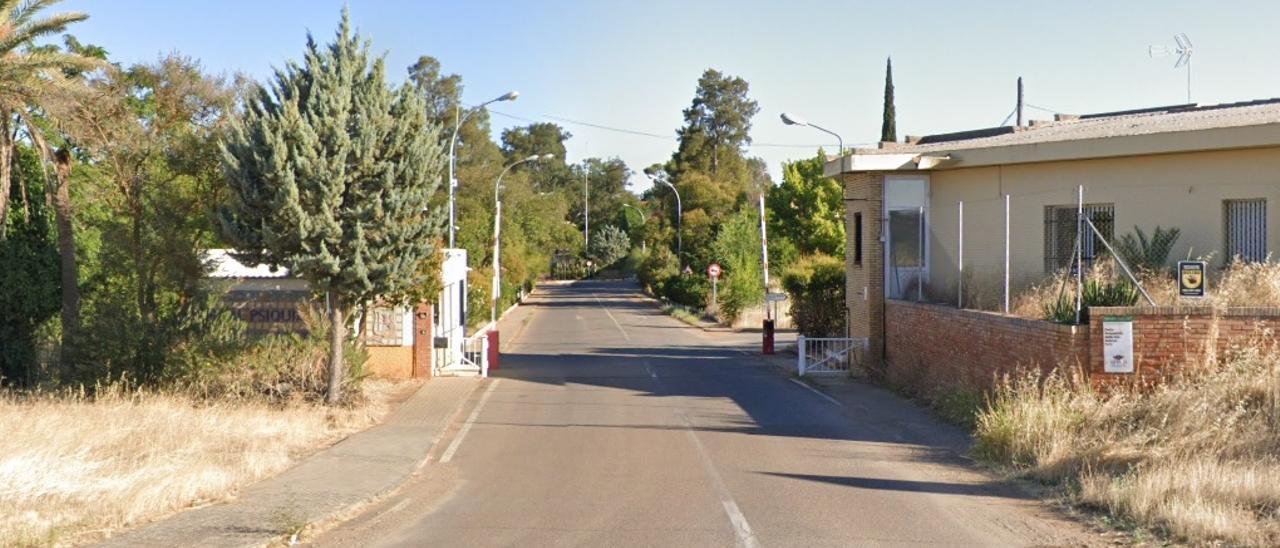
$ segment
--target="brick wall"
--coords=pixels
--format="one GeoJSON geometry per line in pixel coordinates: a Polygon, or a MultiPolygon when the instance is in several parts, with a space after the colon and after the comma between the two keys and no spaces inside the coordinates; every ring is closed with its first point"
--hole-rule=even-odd
{"type": "Polygon", "coordinates": [[[849,337],[868,338],[870,345],[867,358],[868,365],[877,368],[881,367],[884,345],[884,254],[881,239],[883,200],[883,173],[854,173],[844,175],[846,214],[846,308],[848,315],[849,337]],[[861,262],[857,262],[856,248],[858,243],[855,236],[858,232],[856,224],[859,214],[861,218],[862,247],[861,262]]]}
{"type": "Polygon", "coordinates": [[[885,346],[886,376],[890,382],[926,392],[938,387],[980,389],[989,388],[998,376],[1021,367],[1034,367],[1046,372],[1059,365],[1086,365],[1088,360],[1090,326],[1073,326],[982,311],[957,309],[949,306],[888,299],[885,308],[885,346]]]}
{"type": "Polygon", "coordinates": [[[1090,331],[1099,334],[1090,340],[1089,361],[1090,377],[1097,386],[1135,377],[1148,380],[1157,380],[1185,364],[1203,363],[1207,359],[1215,361],[1227,358],[1244,347],[1260,345],[1266,347],[1275,345],[1271,335],[1280,325],[1280,308],[1234,308],[1216,311],[1207,307],[1091,307],[1090,312],[1090,331]],[[1133,322],[1135,374],[1104,373],[1102,323],[1105,316],[1129,316],[1133,322]]]}
{"type": "Polygon", "coordinates": [[[939,387],[985,389],[1001,374],[1029,366],[1046,372],[1057,366],[1084,366],[1096,387],[1128,380],[1157,381],[1185,365],[1228,359],[1235,353],[1251,347],[1275,348],[1273,333],[1280,329],[1280,308],[1237,308],[1217,311],[1203,307],[1091,307],[1089,326],[1074,326],[974,310],[962,310],[944,305],[888,300],[885,305],[885,376],[890,382],[926,392],[939,387]],[[1135,374],[1105,373],[1103,363],[1102,322],[1105,316],[1127,316],[1133,319],[1135,374]]]}

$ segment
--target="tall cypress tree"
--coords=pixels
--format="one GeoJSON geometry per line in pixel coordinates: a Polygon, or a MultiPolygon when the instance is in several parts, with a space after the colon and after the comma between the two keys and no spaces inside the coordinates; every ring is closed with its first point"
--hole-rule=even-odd
{"type": "Polygon", "coordinates": [[[897,140],[896,135],[896,126],[894,98],[894,87],[892,77],[892,71],[891,58],[887,58],[884,96],[883,117],[881,136],[880,140],[883,142],[894,142],[897,140]]]}
{"type": "Polygon", "coordinates": [[[292,61],[276,71],[268,88],[258,86],[220,147],[231,198],[218,210],[222,231],[248,261],[285,266],[326,297],[331,327],[327,403],[338,403],[344,374],[342,350],[348,311],[356,304],[408,291],[428,274],[417,268],[435,252],[433,242],[441,227],[440,211],[428,209],[443,167],[439,125],[428,121],[423,98],[409,84],[394,89],[385,84],[383,59],[369,60],[369,43],[351,31],[348,11],[344,9],[334,43],[321,47],[309,35],[302,65],[292,61]]]}

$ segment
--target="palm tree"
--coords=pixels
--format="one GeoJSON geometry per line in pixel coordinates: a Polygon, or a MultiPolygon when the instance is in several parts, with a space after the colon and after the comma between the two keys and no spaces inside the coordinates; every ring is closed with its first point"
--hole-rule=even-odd
{"type": "MultiPolygon", "coordinates": [[[[39,107],[41,101],[57,88],[62,88],[62,76],[67,71],[78,71],[95,66],[97,61],[77,54],[64,52],[49,48],[33,48],[35,41],[62,32],[70,24],[87,19],[88,15],[80,12],[69,12],[42,16],[41,11],[62,0],[0,0],[0,239],[4,236],[12,178],[12,164],[16,126],[27,117],[16,118],[28,109],[39,107]]],[[[40,131],[36,128],[28,128],[30,134],[40,131]]]]}

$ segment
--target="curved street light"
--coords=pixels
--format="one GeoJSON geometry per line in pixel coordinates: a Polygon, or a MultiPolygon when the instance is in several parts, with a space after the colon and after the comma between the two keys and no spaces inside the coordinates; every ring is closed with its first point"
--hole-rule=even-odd
{"type": "Polygon", "coordinates": [[[645,172],[645,176],[655,183],[660,183],[670,188],[675,195],[677,208],[677,257],[681,267],[683,267],[682,240],[682,206],[680,196],[675,186],[663,179],[658,178],[645,172]]]}
{"type": "Polygon", "coordinates": [[[517,166],[528,162],[549,160],[555,157],[551,154],[532,155],[507,165],[500,174],[495,183],[495,211],[494,220],[493,275],[491,301],[491,321],[496,322],[496,314],[501,287],[500,282],[500,237],[501,205],[500,193],[502,179],[510,170],[517,166]]]}
{"type": "Polygon", "coordinates": [[[843,156],[843,141],[840,135],[832,131],[808,122],[789,113],[784,112],[780,116],[782,122],[787,125],[807,126],[824,132],[837,137],[839,147],[837,157],[843,156]]]}
{"type": "MultiPolygon", "coordinates": [[[[456,122],[450,139],[449,152],[449,235],[449,248],[455,248],[456,218],[456,210],[455,191],[457,184],[455,172],[456,168],[456,154],[455,154],[457,138],[460,129],[468,118],[491,103],[505,101],[513,101],[518,98],[519,92],[513,90],[467,110],[465,114],[460,116],[455,116],[456,122]]],[[[460,108],[460,105],[455,105],[455,108],[460,108]]]]}

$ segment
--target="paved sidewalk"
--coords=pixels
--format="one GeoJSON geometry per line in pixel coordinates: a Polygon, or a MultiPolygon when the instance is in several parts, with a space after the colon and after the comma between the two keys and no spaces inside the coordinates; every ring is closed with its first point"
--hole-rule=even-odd
{"type": "Polygon", "coordinates": [[[943,422],[932,411],[912,400],[903,397],[864,378],[845,375],[810,375],[802,379],[794,378],[797,369],[795,343],[793,339],[788,347],[780,348],[776,354],[768,356],[752,353],[758,363],[767,365],[837,402],[843,414],[881,432],[888,438],[897,442],[926,445],[941,449],[966,462],[970,460],[967,455],[973,441],[968,432],[957,426],[943,422]]]}
{"type": "Polygon", "coordinates": [[[198,545],[204,547],[260,546],[282,537],[283,529],[292,525],[324,521],[395,489],[415,473],[456,412],[483,380],[479,378],[447,377],[431,379],[380,424],[358,433],[306,459],[285,472],[247,487],[236,499],[225,503],[181,512],[171,517],[109,539],[100,545],[121,547],[198,545]]]}

